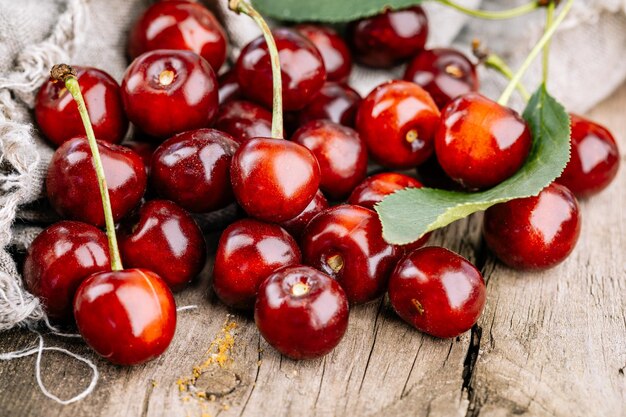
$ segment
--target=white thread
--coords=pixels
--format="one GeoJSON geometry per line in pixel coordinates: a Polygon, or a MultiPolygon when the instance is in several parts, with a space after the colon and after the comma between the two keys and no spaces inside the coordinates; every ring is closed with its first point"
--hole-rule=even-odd
{"type": "Polygon", "coordinates": [[[178,312],[189,310],[196,309],[199,307],[196,305],[189,305],[187,306],[178,307],[177,309],[177,313],[178,312]]]}
{"type": "Polygon", "coordinates": [[[16,351],[4,353],[0,353],[0,360],[6,361],[29,356],[37,353],[35,368],[36,379],[39,387],[45,396],[63,405],[67,405],[81,400],[93,392],[99,378],[99,373],[95,364],[90,360],[72,352],[66,349],[54,346],[44,346],[44,342],[43,337],[39,332],[33,331],[38,336],[38,347],[26,348],[16,351]],[[41,376],[41,359],[44,351],[56,351],[67,355],[88,365],[91,369],[93,374],[92,378],[87,388],[77,395],[67,400],[63,400],[50,392],[43,383],[41,376]]]}

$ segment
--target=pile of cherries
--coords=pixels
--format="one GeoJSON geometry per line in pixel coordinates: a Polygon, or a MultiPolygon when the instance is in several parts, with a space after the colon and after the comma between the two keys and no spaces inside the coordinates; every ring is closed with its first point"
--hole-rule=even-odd
{"type": "MultiPolygon", "coordinates": [[[[313,358],[327,353],[339,343],[347,328],[349,306],[378,299],[387,292],[395,312],[414,327],[436,337],[453,338],[474,326],[485,305],[486,289],[482,274],[466,259],[442,247],[423,247],[429,235],[407,246],[386,243],[374,205],[398,189],[426,186],[477,191],[493,187],[513,175],[525,162],[533,143],[528,125],[517,113],[477,93],[479,85],[474,62],[455,49],[425,49],[429,22],[420,6],[385,13],[349,24],[343,38],[333,28],[310,24],[274,29],[282,77],[282,101],[289,140],[272,136],[272,74],[269,49],[262,35],[245,46],[232,68],[216,77],[226,60],[228,39],[212,12],[192,1],[161,1],[148,8],[131,31],[127,50],[132,59],[120,86],[107,73],[95,68],[78,68],[77,76],[101,152],[123,264],[131,269],[111,272],[111,249],[102,228],[105,223],[96,174],[76,104],[62,83],[47,81],[38,94],[35,113],[41,133],[57,148],[48,170],[46,186],[50,204],[64,220],[45,229],[31,245],[23,268],[27,289],[40,298],[50,318],[57,323],[75,324],[92,349],[116,364],[137,364],[153,358],[165,351],[175,333],[176,309],[171,292],[185,287],[205,266],[207,247],[202,233],[190,213],[209,213],[237,203],[248,216],[229,225],[219,239],[213,271],[213,289],[226,306],[253,311],[261,335],[280,352],[292,358],[313,358]],[[347,83],[354,59],[365,66],[385,68],[408,62],[404,79],[385,82],[362,99],[347,83]],[[386,169],[367,177],[368,158],[386,169]],[[126,140],[130,120],[134,128],[131,140],[126,140]]],[[[572,158],[562,176],[536,196],[496,205],[485,212],[484,237],[497,258],[515,269],[545,269],[560,263],[573,250],[580,231],[580,215],[576,196],[587,197],[605,188],[616,175],[620,159],[614,139],[606,129],[579,116],[572,116],[572,158]]]]}

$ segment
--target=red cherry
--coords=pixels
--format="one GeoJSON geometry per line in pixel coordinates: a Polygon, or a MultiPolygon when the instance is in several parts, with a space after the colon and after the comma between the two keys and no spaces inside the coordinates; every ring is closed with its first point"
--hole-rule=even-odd
{"type": "Polygon", "coordinates": [[[588,197],[605,189],[613,180],[617,174],[620,163],[620,158],[618,146],[611,132],[603,126],[579,116],[570,114],[572,131],[571,138],[571,158],[560,178],[555,181],[564,185],[579,197],[588,197]]]}
{"type": "MultiPolygon", "coordinates": [[[[421,188],[422,184],[417,180],[409,176],[397,173],[387,172],[370,176],[360,183],[353,191],[348,200],[348,204],[358,205],[373,210],[376,204],[380,202],[387,196],[399,190],[407,188],[421,188]]],[[[432,233],[428,233],[420,239],[410,244],[398,246],[405,254],[424,245],[432,233]]]]}
{"type": "Polygon", "coordinates": [[[327,26],[323,26],[308,24],[299,24],[294,29],[314,44],[320,53],[322,57],[328,80],[342,82],[347,81],[352,69],[352,58],[348,47],[344,41],[335,30],[327,26]]]}
{"type": "Polygon", "coordinates": [[[532,145],[531,133],[527,124],[514,110],[507,108],[475,92],[454,99],[443,111],[441,123],[436,135],[435,144],[438,161],[447,175],[465,187],[471,189],[482,189],[497,185],[517,172],[526,160],[532,145]]]}
{"type": "Polygon", "coordinates": [[[424,49],[428,34],[428,21],[423,9],[417,6],[399,10],[390,10],[381,14],[351,23],[348,28],[348,38],[354,50],[356,60],[365,65],[377,68],[389,68],[417,54],[424,49]]]}
{"type": "Polygon", "coordinates": [[[152,157],[157,147],[154,143],[149,142],[132,140],[133,141],[126,141],[122,145],[130,149],[139,155],[145,167],[147,175],[151,174],[150,173],[151,163],[152,157]]]}
{"type": "MultiPolygon", "coordinates": [[[[277,29],[272,32],[278,49],[282,76],[283,106],[285,111],[300,110],[319,92],[325,81],[326,74],[321,55],[312,43],[295,31],[287,29],[277,29]]],[[[264,37],[260,36],[251,42],[242,50],[235,67],[239,84],[242,90],[247,97],[268,107],[272,108],[272,75],[270,61],[270,57],[264,37]]]]}
{"type": "Polygon", "coordinates": [[[304,266],[296,266],[279,270],[270,276],[261,284],[255,307],[255,321],[260,332],[266,341],[284,355],[294,359],[310,359],[319,357],[328,353],[338,345],[347,329],[349,312],[346,296],[340,285],[332,278],[312,268],[304,266]]]}
{"type": "Polygon", "coordinates": [[[573,251],[579,236],[581,219],[577,201],[572,192],[562,185],[553,183],[544,189],[538,196],[514,200],[494,206],[485,211],[483,232],[487,245],[502,262],[515,269],[529,270],[546,269],[555,266],[564,260],[573,251]]]}
{"type": "Polygon", "coordinates": [[[224,104],[233,99],[240,99],[243,94],[237,80],[237,75],[234,69],[230,69],[218,77],[219,88],[218,92],[220,105],[224,104]]]}
{"type": "Polygon", "coordinates": [[[118,365],[134,365],[146,362],[160,355],[167,349],[174,335],[176,324],[176,308],[174,298],[164,281],[151,271],[140,269],[130,269],[119,271],[96,273],[85,279],[78,289],[74,299],[74,314],[79,332],[90,347],[101,356],[118,365]]]}
{"type": "Polygon", "coordinates": [[[161,138],[166,138],[180,132],[207,127],[213,122],[218,110],[218,89],[216,77],[208,62],[191,51],[157,50],[142,54],[130,64],[126,72],[122,84],[122,97],[128,117],[138,128],[149,135],[161,138]]]}
{"type": "Polygon", "coordinates": [[[364,303],[380,297],[385,291],[389,276],[399,254],[398,249],[384,241],[380,222],[375,212],[359,206],[341,205],[330,208],[313,218],[305,230],[301,240],[301,245],[305,263],[312,266],[336,279],[345,291],[349,301],[353,303],[364,303]]]}
{"type": "Polygon", "coordinates": [[[410,253],[399,262],[389,281],[389,299],[394,309],[402,319],[420,331],[439,338],[453,338],[467,331],[476,323],[484,308],[486,296],[486,287],[481,273],[466,259],[444,248],[438,247],[426,247],[410,253]]]}
{"type": "Polygon", "coordinates": [[[247,213],[252,216],[268,222],[280,222],[291,219],[301,213],[311,201],[319,188],[320,180],[320,168],[314,155],[306,148],[296,143],[281,139],[263,138],[254,138],[241,145],[233,157],[231,167],[231,179],[234,193],[237,200],[247,213]]]}
{"type": "Polygon", "coordinates": [[[231,160],[238,146],[237,142],[228,134],[212,129],[200,129],[179,134],[163,142],[154,153],[152,161],[151,182],[153,187],[161,197],[171,200],[188,211],[199,213],[214,211],[225,207],[234,201],[234,197],[230,183],[230,168],[231,160]]]}
{"type": "Polygon", "coordinates": [[[227,41],[225,31],[212,13],[199,3],[186,1],[168,1],[153,4],[148,8],[135,24],[130,33],[128,47],[128,53],[132,59],[146,52],[161,49],[184,50],[192,51],[206,59],[213,69],[217,72],[226,59],[227,41]]]}
{"type": "Polygon", "coordinates": [[[83,280],[93,273],[106,271],[110,270],[109,248],[106,235],[95,227],[84,223],[69,221],[61,221],[43,230],[33,241],[28,250],[24,265],[23,275],[26,288],[41,301],[47,314],[51,319],[63,322],[70,322],[72,318],[72,301],[77,288],[83,280]]]}
{"type": "Polygon", "coordinates": [[[296,131],[291,140],[309,149],[315,156],[320,166],[321,176],[320,189],[332,199],[338,200],[348,195],[360,181],[364,179],[367,173],[367,150],[358,133],[352,129],[326,120],[319,120],[309,122],[296,131]]]}
{"type": "Polygon", "coordinates": [[[299,124],[304,124],[312,120],[327,119],[340,124],[350,127],[354,127],[356,114],[362,99],[357,91],[346,85],[333,82],[326,82],[318,94],[299,112],[298,117],[299,124]]]}
{"type": "Polygon", "coordinates": [[[416,56],[406,69],[404,79],[415,83],[423,87],[433,98],[439,108],[443,108],[455,97],[479,90],[479,82],[476,72],[476,66],[460,51],[447,48],[435,48],[437,49],[425,50],[416,56]]]}
{"type": "Polygon", "coordinates": [[[173,291],[180,290],[195,277],[199,274],[203,267],[206,259],[206,244],[202,232],[194,220],[187,212],[170,201],[162,200],[152,200],[144,204],[139,210],[137,218],[134,222],[127,222],[120,228],[118,236],[120,253],[125,266],[131,268],[144,268],[154,272],[161,277],[173,291]]]}
{"type": "MultiPolygon", "coordinates": [[[[121,142],[128,129],[128,121],[124,113],[119,85],[109,74],[96,68],[82,67],[74,67],[87,110],[90,117],[96,138],[104,142],[117,143],[121,142]]],[[[38,93],[35,105],[35,116],[40,129],[45,137],[55,146],[59,146],[69,139],[84,133],[84,128],[76,104],[71,95],[62,83],[56,83],[51,79],[43,84],[38,93]]]]}
{"type": "Polygon", "coordinates": [[[416,167],[416,177],[426,187],[439,189],[460,191],[464,189],[460,184],[451,179],[445,172],[439,163],[435,154],[431,155],[425,162],[416,167]]]}
{"type": "MultiPolygon", "coordinates": [[[[98,182],[92,160],[90,148],[86,138],[78,137],[66,142],[55,151],[48,168],[46,182],[47,195],[51,205],[59,215],[65,218],[82,221],[100,227],[104,226],[105,222],[98,182]]],[[[124,146],[110,144],[105,142],[99,142],[98,147],[101,157],[111,203],[114,221],[118,221],[138,205],[145,192],[147,179],[145,169],[140,156],[124,146]]]]}
{"type": "Polygon", "coordinates": [[[235,140],[241,143],[255,137],[271,137],[272,115],[270,111],[254,103],[241,100],[231,100],[221,105],[214,127],[233,136],[235,140]]]}
{"type": "Polygon", "coordinates": [[[293,218],[279,224],[292,235],[297,238],[300,238],[304,230],[310,221],[317,215],[329,207],[329,204],[322,192],[318,191],[313,199],[305,209],[300,214],[293,218]]]}
{"type": "Polygon", "coordinates": [[[215,259],[213,275],[213,288],[220,299],[228,306],[243,309],[248,309],[253,307],[258,288],[262,281],[273,272],[286,266],[298,265],[301,261],[301,254],[296,242],[286,231],[279,226],[250,219],[243,219],[229,225],[220,238],[215,259]]]}
{"type": "Polygon", "coordinates": [[[357,115],[357,129],[367,144],[368,150],[373,157],[381,164],[392,169],[402,169],[414,167],[425,161],[432,154],[434,146],[434,136],[440,121],[440,114],[436,105],[428,93],[416,84],[400,80],[384,83],[373,90],[362,102],[357,115]]]}

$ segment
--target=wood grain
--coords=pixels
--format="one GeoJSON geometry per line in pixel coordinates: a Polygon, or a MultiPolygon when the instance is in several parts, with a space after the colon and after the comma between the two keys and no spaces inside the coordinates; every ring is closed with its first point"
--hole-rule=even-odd
{"type": "MultiPolygon", "coordinates": [[[[176,297],[179,305],[197,304],[199,309],[181,312],[176,336],[167,354],[152,363],[134,368],[116,367],[96,358],[83,343],[46,335],[46,344],[66,347],[95,360],[102,375],[95,392],[83,401],[63,407],[42,396],[34,380],[34,357],[0,363],[0,416],[25,417],[126,416],[130,417],[193,416],[391,416],[626,416],[626,266],[626,218],[622,212],[626,202],[626,180],[623,168],[613,186],[589,202],[582,202],[583,226],[580,242],[571,257],[560,266],[542,273],[518,273],[500,265],[487,254],[480,238],[481,215],[458,222],[434,235],[430,244],[442,244],[465,255],[481,267],[488,282],[488,305],[478,325],[470,332],[455,340],[436,340],[411,329],[397,318],[385,300],[352,309],[349,329],[342,343],[328,357],[298,363],[280,356],[260,338],[251,318],[228,310],[220,305],[209,290],[210,265],[199,282],[176,297]],[[224,367],[209,365],[194,386],[206,399],[180,391],[177,381],[208,358],[207,350],[227,321],[237,322],[234,346],[224,367]]],[[[44,380],[55,394],[69,398],[88,383],[88,368],[59,354],[46,352],[43,361],[44,380]]],[[[611,127],[626,151],[626,118],[622,117],[626,102],[626,86],[595,110],[591,116],[611,127]]],[[[33,343],[36,337],[28,330],[13,330],[0,336],[0,351],[16,350],[33,343]]]]}

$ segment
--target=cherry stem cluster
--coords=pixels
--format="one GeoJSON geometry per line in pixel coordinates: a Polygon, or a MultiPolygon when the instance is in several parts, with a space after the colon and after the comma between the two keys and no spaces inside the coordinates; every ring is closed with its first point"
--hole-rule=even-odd
{"type": "Polygon", "coordinates": [[[54,65],[51,71],[51,75],[54,80],[63,82],[66,88],[76,102],[85,130],[92,155],[92,160],[98,181],[102,201],[111,262],[111,270],[116,271],[123,269],[115,232],[115,227],[107,184],[97,142],[95,136],[89,116],[74,69],[68,65],[64,64],[54,65]]]}
{"type": "Polygon", "coordinates": [[[512,79],[497,102],[502,105],[507,104],[514,90],[534,60],[548,43],[556,31],[558,27],[566,17],[574,2],[574,0],[568,0],[563,9],[553,22],[547,27],[545,33],[537,43],[512,79]]]}
{"type": "Polygon", "coordinates": [[[438,2],[470,16],[483,19],[494,20],[510,19],[524,15],[534,11],[544,6],[542,0],[531,1],[531,2],[511,9],[499,11],[477,10],[464,7],[450,0],[435,0],[438,2]]]}
{"type": "Polygon", "coordinates": [[[233,11],[239,13],[244,13],[253,19],[259,27],[266,41],[271,62],[273,85],[273,101],[272,124],[271,133],[273,138],[281,139],[284,137],[283,130],[282,84],[282,78],[279,57],[279,53],[274,39],[271,30],[262,16],[247,0],[229,0],[229,8],[233,11]]]}

